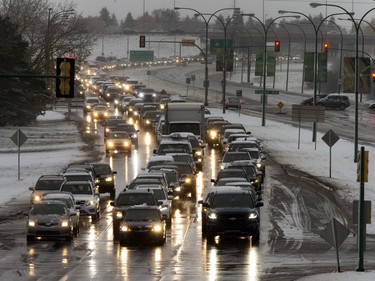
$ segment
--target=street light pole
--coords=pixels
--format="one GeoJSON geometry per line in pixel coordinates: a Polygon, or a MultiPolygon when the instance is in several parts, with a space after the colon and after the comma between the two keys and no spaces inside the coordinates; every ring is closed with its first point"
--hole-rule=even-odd
{"type": "Polygon", "coordinates": [[[338,5],[333,4],[321,3],[313,3],[309,3],[312,8],[314,8],[321,6],[334,7],[339,8],[345,12],[341,14],[347,14],[353,22],[355,29],[356,34],[355,39],[355,125],[354,148],[354,162],[357,163],[358,159],[357,160],[358,144],[358,118],[359,104],[358,106],[359,100],[359,47],[358,49],[359,41],[359,36],[360,26],[365,17],[371,12],[375,9],[373,8],[369,10],[360,18],[358,22],[354,19],[353,14],[344,8],[338,5]]]}
{"type": "Polygon", "coordinates": [[[205,23],[206,30],[205,31],[205,49],[206,49],[204,54],[205,60],[205,75],[204,86],[205,90],[204,105],[206,106],[210,105],[208,103],[208,90],[209,86],[208,75],[208,35],[209,23],[212,17],[217,13],[221,11],[228,10],[232,10],[235,8],[223,8],[218,10],[211,14],[207,14],[210,16],[207,20],[204,16],[204,14],[195,9],[186,7],[174,7],[175,10],[188,10],[193,11],[198,15],[202,17],[205,23]]]}
{"type": "Polygon", "coordinates": [[[288,51],[287,68],[286,85],[285,91],[288,91],[289,78],[289,74],[290,58],[290,34],[289,30],[284,26],[286,25],[280,25],[280,27],[285,28],[283,29],[287,32],[288,36],[288,51]]]}
{"type": "MultiPolygon", "coordinates": [[[[326,6],[335,7],[340,9],[349,15],[355,27],[356,34],[355,49],[355,129],[354,158],[354,162],[358,162],[358,155],[357,157],[358,149],[358,106],[359,84],[359,52],[358,48],[359,38],[359,34],[360,26],[363,20],[371,11],[375,10],[375,7],[366,12],[358,22],[354,19],[353,15],[344,8],[338,5],[330,4],[310,3],[310,7],[315,8],[321,6],[326,6]]],[[[359,208],[358,215],[359,213],[358,224],[358,263],[356,271],[364,272],[364,254],[365,232],[364,211],[365,213],[364,202],[364,185],[363,180],[360,185],[359,208]]],[[[363,157],[360,162],[363,164],[363,157]]],[[[363,168],[361,164],[361,170],[363,168]]]]}
{"type": "Polygon", "coordinates": [[[265,25],[261,20],[252,13],[248,14],[241,14],[244,16],[249,16],[256,19],[261,25],[263,29],[264,33],[264,42],[263,63],[263,83],[262,104],[262,126],[266,126],[266,104],[265,100],[266,96],[266,77],[267,73],[266,69],[267,65],[267,35],[270,28],[273,23],[277,20],[281,18],[299,18],[299,16],[281,16],[277,17],[270,22],[267,27],[265,25]]]}

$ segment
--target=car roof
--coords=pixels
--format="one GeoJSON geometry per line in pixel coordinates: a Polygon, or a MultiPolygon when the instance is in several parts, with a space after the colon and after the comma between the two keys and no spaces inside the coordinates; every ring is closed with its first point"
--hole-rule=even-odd
{"type": "MultiPolygon", "coordinates": [[[[43,194],[43,198],[47,197],[53,197],[50,199],[57,198],[70,198],[74,199],[74,197],[72,193],[63,191],[54,191],[52,192],[46,192],[43,194]]],[[[48,199],[50,198],[46,198],[48,199]]]]}

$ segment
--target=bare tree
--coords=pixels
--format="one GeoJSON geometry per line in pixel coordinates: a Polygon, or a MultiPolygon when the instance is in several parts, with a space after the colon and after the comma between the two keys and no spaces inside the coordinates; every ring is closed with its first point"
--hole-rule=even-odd
{"type": "Polygon", "coordinates": [[[96,35],[92,28],[88,24],[89,20],[84,18],[75,12],[76,4],[72,2],[65,1],[56,5],[47,0],[2,0],[0,4],[0,14],[11,18],[13,23],[17,25],[18,31],[29,44],[29,49],[28,59],[35,70],[50,74],[53,70],[55,58],[65,55],[75,56],[80,61],[84,61],[89,56],[96,39],[96,35]]]}

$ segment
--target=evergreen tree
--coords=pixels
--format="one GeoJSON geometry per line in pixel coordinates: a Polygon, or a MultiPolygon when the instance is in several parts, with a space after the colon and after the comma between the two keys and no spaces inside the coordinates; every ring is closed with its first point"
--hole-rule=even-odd
{"type": "MultiPolygon", "coordinates": [[[[50,102],[50,94],[46,89],[46,80],[38,78],[18,77],[14,78],[8,77],[0,77],[0,126],[11,125],[25,125],[35,121],[36,117],[43,112],[47,103],[50,102]]],[[[36,74],[31,68],[28,61],[26,59],[28,51],[28,43],[22,39],[21,35],[17,31],[18,27],[11,22],[10,18],[5,18],[0,15],[0,36],[2,39],[0,42],[0,59],[2,62],[0,65],[0,74],[36,74]]]]}

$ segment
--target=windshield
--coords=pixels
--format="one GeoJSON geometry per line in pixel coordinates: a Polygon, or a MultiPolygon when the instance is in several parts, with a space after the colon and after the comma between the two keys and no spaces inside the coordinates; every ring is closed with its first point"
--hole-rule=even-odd
{"type": "Polygon", "coordinates": [[[33,215],[62,215],[66,214],[66,210],[63,205],[57,204],[36,204],[35,206],[34,204],[30,212],[33,215]]]}
{"type": "Polygon", "coordinates": [[[251,160],[249,154],[247,153],[226,153],[224,157],[223,158],[222,162],[228,163],[226,162],[232,162],[238,160],[251,160]]]}
{"type": "Polygon", "coordinates": [[[253,142],[248,142],[246,143],[231,143],[229,147],[228,151],[236,151],[243,148],[257,148],[257,143],[253,142]]]}
{"type": "Polygon", "coordinates": [[[188,144],[178,143],[172,143],[170,144],[163,144],[159,145],[159,154],[163,154],[162,155],[169,153],[191,153],[190,148],[188,144]]]}
{"type": "Polygon", "coordinates": [[[155,202],[152,196],[152,194],[124,194],[118,198],[117,205],[120,206],[125,206],[140,205],[144,204],[149,205],[155,205],[155,202]]]}
{"type": "Polygon", "coordinates": [[[73,204],[71,200],[67,198],[54,198],[53,196],[49,197],[48,196],[48,195],[44,197],[44,200],[55,200],[63,202],[69,209],[73,207],[73,204]]]}
{"type": "Polygon", "coordinates": [[[251,198],[248,194],[238,193],[234,194],[217,194],[214,198],[212,205],[213,208],[223,208],[227,207],[234,208],[238,207],[239,208],[254,208],[254,204],[251,198]]]}
{"type": "Polygon", "coordinates": [[[125,214],[125,220],[132,221],[140,221],[138,220],[145,221],[155,221],[160,220],[160,218],[159,213],[155,210],[144,210],[146,209],[141,210],[131,209],[133,210],[128,210],[125,214]]]}
{"type": "Polygon", "coordinates": [[[63,184],[63,179],[59,179],[61,180],[38,180],[35,187],[35,190],[59,190],[61,186],[62,182],[63,184]]]}
{"type": "Polygon", "coordinates": [[[69,184],[67,185],[63,185],[61,189],[61,191],[70,192],[73,194],[92,194],[92,190],[90,185],[84,184],[75,184],[73,185],[69,184]]]}
{"type": "Polygon", "coordinates": [[[94,165],[94,170],[96,175],[106,175],[111,174],[111,170],[110,166],[106,165],[94,165]]]}
{"type": "Polygon", "coordinates": [[[198,123],[171,123],[169,129],[169,133],[184,132],[189,132],[194,134],[195,135],[199,135],[201,134],[200,129],[200,124],[198,123]]]}

